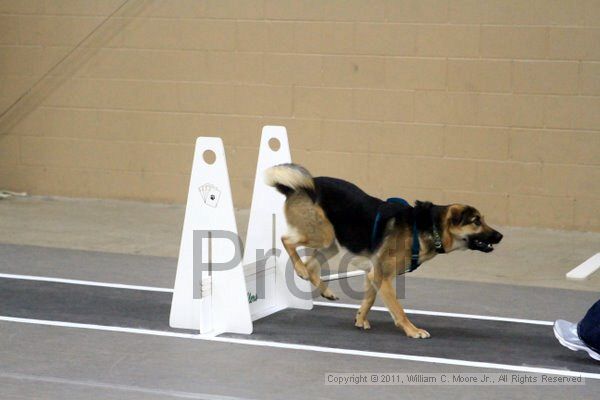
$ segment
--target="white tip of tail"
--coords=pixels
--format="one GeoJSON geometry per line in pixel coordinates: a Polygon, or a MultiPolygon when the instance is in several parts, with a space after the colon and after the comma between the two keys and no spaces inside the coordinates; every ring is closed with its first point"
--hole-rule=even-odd
{"type": "Polygon", "coordinates": [[[270,186],[275,186],[279,185],[284,186],[293,190],[304,189],[314,190],[315,187],[313,179],[309,172],[302,166],[294,164],[281,164],[270,168],[265,171],[265,183],[270,186]]]}

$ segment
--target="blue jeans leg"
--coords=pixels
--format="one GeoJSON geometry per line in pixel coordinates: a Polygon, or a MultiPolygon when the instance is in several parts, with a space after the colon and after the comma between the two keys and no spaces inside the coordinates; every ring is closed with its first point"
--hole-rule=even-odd
{"type": "Polygon", "coordinates": [[[588,346],[596,352],[600,352],[600,300],[598,300],[588,311],[583,319],[578,323],[578,337],[588,346]]]}

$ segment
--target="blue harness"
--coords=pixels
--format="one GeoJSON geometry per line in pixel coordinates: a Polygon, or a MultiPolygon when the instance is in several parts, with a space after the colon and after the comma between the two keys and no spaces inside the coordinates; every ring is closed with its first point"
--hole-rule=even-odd
{"type": "MultiPolygon", "coordinates": [[[[407,268],[405,272],[411,272],[415,270],[420,266],[419,259],[420,248],[419,235],[416,222],[416,218],[413,218],[413,230],[412,228],[413,237],[411,249],[411,263],[409,268],[407,268]]],[[[379,209],[376,215],[371,236],[371,248],[374,250],[379,244],[382,234],[383,234],[381,224],[381,209],[379,209]]],[[[397,203],[406,206],[411,206],[405,199],[392,197],[386,200],[387,203],[397,203]]]]}

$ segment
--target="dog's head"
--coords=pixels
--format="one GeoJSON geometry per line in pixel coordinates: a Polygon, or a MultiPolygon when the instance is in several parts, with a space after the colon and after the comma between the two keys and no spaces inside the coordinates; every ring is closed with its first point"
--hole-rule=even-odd
{"type": "Polygon", "coordinates": [[[487,225],[482,214],[475,208],[471,206],[458,204],[455,204],[448,207],[447,217],[446,218],[447,230],[453,241],[453,248],[458,248],[476,250],[487,253],[493,251],[493,245],[498,244],[504,236],[499,232],[487,225]]]}

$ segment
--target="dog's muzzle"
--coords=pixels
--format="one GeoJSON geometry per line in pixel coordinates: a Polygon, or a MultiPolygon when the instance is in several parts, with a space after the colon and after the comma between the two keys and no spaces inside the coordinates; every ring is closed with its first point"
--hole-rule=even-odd
{"type": "Polygon", "coordinates": [[[502,240],[503,236],[500,232],[493,230],[492,231],[472,236],[468,238],[468,248],[472,250],[482,251],[483,252],[488,253],[494,250],[493,245],[498,244],[502,240]]]}

